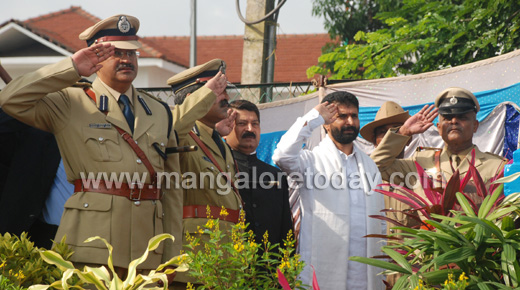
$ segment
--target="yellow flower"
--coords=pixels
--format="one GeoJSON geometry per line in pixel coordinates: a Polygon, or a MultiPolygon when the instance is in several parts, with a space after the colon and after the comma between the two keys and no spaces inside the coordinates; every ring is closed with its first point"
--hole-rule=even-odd
{"type": "Polygon", "coordinates": [[[268,232],[266,231],[263,236],[263,244],[266,245],[267,245],[268,241],[268,232]]]}
{"type": "Polygon", "coordinates": [[[6,263],[4,260],[0,265],[0,269],[4,267],[6,263]]]}
{"type": "Polygon", "coordinates": [[[463,281],[468,279],[467,275],[466,277],[464,272],[463,271],[462,273],[459,277],[459,281],[463,281]]]}
{"type": "Polygon", "coordinates": [[[212,229],[215,225],[215,221],[212,219],[208,219],[208,220],[205,226],[209,229],[212,229]]]}
{"type": "Polygon", "coordinates": [[[234,248],[237,252],[241,252],[244,248],[244,245],[240,243],[235,243],[237,244],[234,244],[233,248],[234,246],[234,248]]]}
{"type": "Polygon", "coordinates": [[[228,213],[226,208],[223,206],[222,207],[220,212],[220,216],[221,216],[225,217],[229,215],[229,213],[228,213]]]}

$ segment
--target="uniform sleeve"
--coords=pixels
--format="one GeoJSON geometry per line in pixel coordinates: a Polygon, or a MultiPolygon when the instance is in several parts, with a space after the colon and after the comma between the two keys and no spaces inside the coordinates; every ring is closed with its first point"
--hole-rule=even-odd
{"type": "Polygon", "coordinates": [[[195,121],[205,116],[215,101],[216,97],[212,90],[204,86],[187,96],[182,104],[176,105],[173,109],[173,126],[177,132],[180,140],[183,140],[191,130],[195,123],[195,121]]]}
{"type": "Polygon", "coordinates": [[[313,109],[302,117],[298,118],[294,124],[290,128],[282,137],[275,150],[272,159],[282,170],[288,173],[297,172],[303,173],[306,167],[305,160],[310,156],[311,152],[302,148],[304,143],[312,135],[313,130],[324,124],[324,120],[316,109],[313,109]]]}
{"type": "Polygon", "coordinates": [[[382,141],[372,153],[371,157],[379,169],[382,179],[393,184],[399,184],[403,181],[403,184],[408,173],[417,171],[413,159],[399,159],[397,158],[406,145],[410,137],[396,133],[392,130],[389,130],[384,137],[382,141]]]}
{"type": "Polygon", "coordinates": [[[26,74],[10,82],[0,93],[0,103],[5,112],[24,123],[42,130],[50,132],[56,132],[66,126],[70,117],[70,100],[65,89],[78,81],[80,77],[73,65],[71,58],[67,58],[57,63],[46,66],[34,72],[26,74]]]}

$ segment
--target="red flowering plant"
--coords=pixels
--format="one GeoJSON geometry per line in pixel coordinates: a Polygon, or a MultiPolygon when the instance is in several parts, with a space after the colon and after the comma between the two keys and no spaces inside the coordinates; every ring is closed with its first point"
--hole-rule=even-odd
{"type": "MultiPolygon", "coordinates": [[[[402,211],[387,209],[383,210],[386,212],[400,212],[411,219],[418,221],[423,228],[429,228],[429,225],[423,221],[432,219],[431,213],[444,216],[452,216],[451,210],[461,210],[460,206],[456,201],[456,193],[459,192],[468,200],[470,206],[474,212],[477,212],[482,201],[497,190],[502,192],[503,188],[503,184],[495,183],[495,181],[503,176],[503,168],[498,172],[485,184],[481,176],[475,166],[475,150],[472,150],[467,173],[461,178],[458,168],[444,186],[440,188],[435,188],[433,180],[417,162],[415,162],[419,181],[422,187],[424,193],[424,197],[420,194],[403,186],[395,185],[391,185],[395,190],[391,191],[376,189],[377,192],[398,200],[410,206],[412,210],[402,211]],[[472,179],[476,190],[476,194],[468,194],[463,191],[472,179]],[[422,219],[416,214],[416,213],[421,213],[422,219]]],[[[384,220],[400,227],[406,226],[398,220],[378,215],[372,217],[384,220]]],[[[500,195],[492,206],[495,207],[503,201],[505,195],[500,195]]]]}
{"type": "MultiPolygon", "coordinates": [[[[395,198],[408,205],[420,215],[408,212],[402,213],[421,222],[421,226],[407,227],[402,223],[387,217],[372,216],[396,225],[400,233],[388,235],[389,242],[381,248],[385,255],[371,258],[359,257],[350,257],[355,261],[386,269],[385,274],[402,273],[391,289],[429,289],[422,286],[444,289],[441,285],[454,275],[467,277],[467,289],[508,289],[520,286],[520,229],[516,229],[514,221],[520,212],[520,192],[504,197],[502,182],[510,181],[510,177],[499,179],[503,174],[502,170],[486,185],[475,167],[475,153],[472,151],[468,171],[462,178],[457,170],[441,190],[434,189],[432,179],[425,178],[426,172],[416,163],[420,181],[423,188],[424,196],[403,187],[395,186],[396,192],[378,190],[383,194],[395,198]],[[471,180],[476,193],[470,194],[463,191],[471,180]]],[[[381,235],[369,235],[377,238],[381,235]]]]}

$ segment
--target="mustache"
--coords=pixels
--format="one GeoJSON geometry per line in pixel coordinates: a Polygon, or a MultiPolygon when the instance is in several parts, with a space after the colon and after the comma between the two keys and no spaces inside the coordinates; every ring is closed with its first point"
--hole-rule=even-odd
{"type": "Polygon", "coordinates": [[[252,137],[256,139],[256,134],[252,132],[245,132],[242,136],[242,138],[245,138],[252,137]]]}
{"type": "Polygon", "coordinates": [[[345,126],[347,127],[342,127],[341,130],[342,133],[346,131],[349,131],[350,130],[354,132],[355,134],[358,130],[358,128],[354,126],[345,126]]]}
{"type": "Polygon", "coordinates": [[[124,68],[129,68],[133,70],[135,70],[135,68],[133,64],[129,63],[120,63],[119,65],[118,63],[117,70],[124,68]]]}

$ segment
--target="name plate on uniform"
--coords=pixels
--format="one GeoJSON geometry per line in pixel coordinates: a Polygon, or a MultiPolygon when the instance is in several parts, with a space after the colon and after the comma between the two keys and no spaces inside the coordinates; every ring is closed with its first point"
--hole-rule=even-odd
{"type": "Polygon", "coordinates": [[[91,128],[104,129],[108,129],[112,128],[112,124],[110,123],[93,123],[89,124],[90,129],[91,128]]]}

